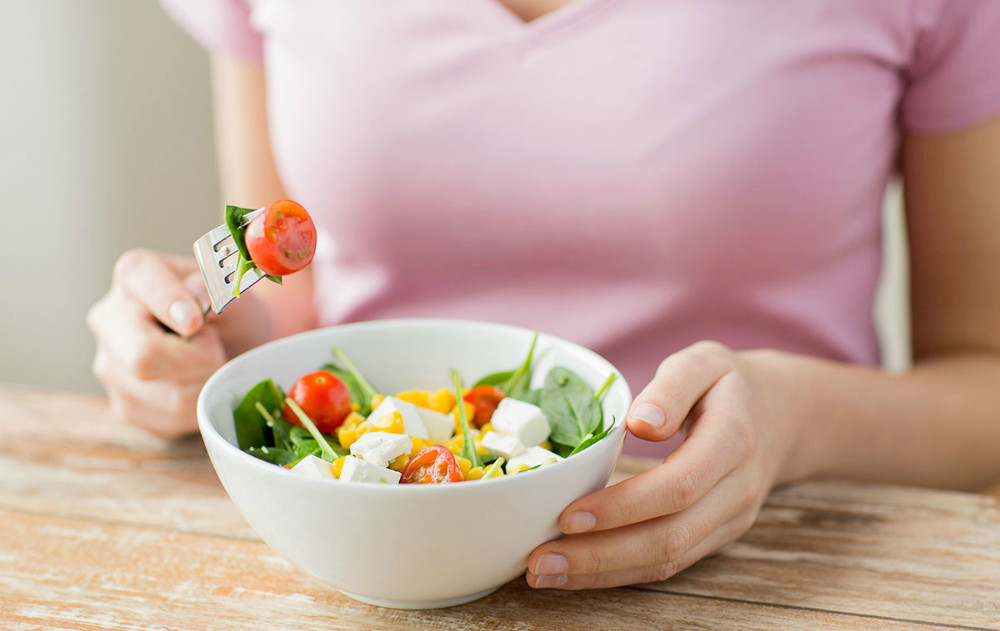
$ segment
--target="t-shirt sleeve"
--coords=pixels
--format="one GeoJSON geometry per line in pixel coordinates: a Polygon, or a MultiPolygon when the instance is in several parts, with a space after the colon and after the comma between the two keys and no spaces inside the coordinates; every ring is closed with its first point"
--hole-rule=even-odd
{"type": "Polygon", "coordinates": [[[931,133],[953,131],[985,120],[1000,113],[1000,0],[916,0],[916,37],[914,57],[907,73],[907,85],[901,105],[902,125],[910,131],[931,133]]]}
{"type": "Polygon", "coordinates": [[[246,0],[160,0],[164,9],[190,36],[210,51],[224,51],[233,53],[250,60],[261,60],[263,56],[262,34],[251,25],[251,12],[246,0]]]}

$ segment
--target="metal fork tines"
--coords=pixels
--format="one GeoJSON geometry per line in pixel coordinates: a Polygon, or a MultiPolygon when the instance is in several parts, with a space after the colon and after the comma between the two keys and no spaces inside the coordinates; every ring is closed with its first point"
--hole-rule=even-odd
{"type": "MultiPolygon", "coordinates": [[[[223,224],[205,234],[194,243],[194,252],[207,288],[212,310],[219,314],[233,299],[233,283],[237,274],[238,249],[226,224],[223,224]]],[[[240,283],[239,293],[241,294],[265,275],[255,267],[244,274],[240,283]]],[[[244,221],[248,222],[261,213],[263,208],[245,214],[244,221]]]]}

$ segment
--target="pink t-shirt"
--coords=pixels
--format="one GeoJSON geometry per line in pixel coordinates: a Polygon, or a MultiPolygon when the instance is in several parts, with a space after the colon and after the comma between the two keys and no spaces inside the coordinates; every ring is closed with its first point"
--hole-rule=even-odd
{"type": "Polygon", "coordinates": [[[504,322],[549,332],[589,346],[620,367],[635,393],[645,386],[663,357],[700,339],[716,339],[735,348],[767,347],[871,365],[879,360],[871,311],[880,267],[880,206],[903,130],[934,133],[955,130],[1000,113],[1000,0],[582,0],[526,25],[496,0],[163,0],[170,12],[203,44],[261,61],[266,65],[272,146],[286,192],[311,210],[321,231],[314,269],[322,323],[414,316],[470,318],[504,322]]]}

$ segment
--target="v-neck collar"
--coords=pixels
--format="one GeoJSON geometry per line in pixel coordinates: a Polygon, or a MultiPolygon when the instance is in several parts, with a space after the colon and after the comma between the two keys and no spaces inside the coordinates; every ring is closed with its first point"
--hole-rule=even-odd
{"type": "Polygon", "coordinates": [[[622,0],[574,0],[567,4],[527,22],[499,0],[474,0],[484,6],[486,13],[493,14],[493,18],[500,22],[500,26],[511,36],[528,39],[540,38],[573,25],[585,18],[599,13],[622,0]]]}

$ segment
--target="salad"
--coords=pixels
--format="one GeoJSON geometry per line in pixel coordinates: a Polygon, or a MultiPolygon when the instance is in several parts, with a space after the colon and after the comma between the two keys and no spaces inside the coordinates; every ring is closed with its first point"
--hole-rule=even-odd
{"type": "Polygon", "coordinates": [[[612,372],[597,393],[572,370],[558,365],[549,370],[541,387],[531,389],[533,357],[537,333],[522,364],[512,369],[485,375],[468,388],[463,388],[459,374],[452,372],[453,388],[381,393],[366,379],[340,349],[332,350],[336,360],[296,380],[286,392],[269,378],[251,387],[233,411],[238,447],[253,456],[302,475],[343,481],[400,484],[450,483],[507,476],[561,461],[606,437],[615,420],[604,421],[602,399],[616,376],[612,372]]]}

